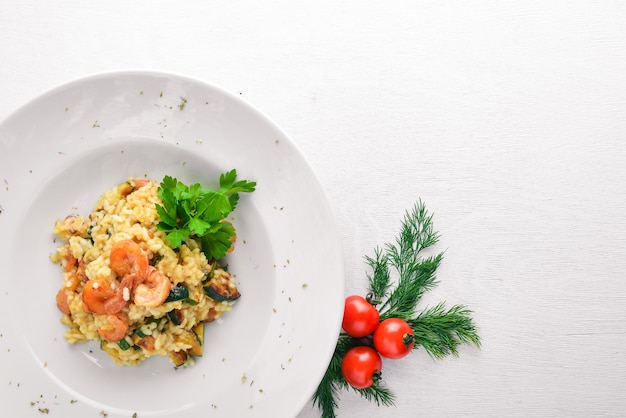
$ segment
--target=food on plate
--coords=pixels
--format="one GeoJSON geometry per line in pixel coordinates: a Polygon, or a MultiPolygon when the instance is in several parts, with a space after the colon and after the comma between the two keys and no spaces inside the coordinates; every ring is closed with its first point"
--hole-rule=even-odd
{"type": "Polygon", "coordinates": [[[56,296],[56,303],[62,314],[61,322],[68,327],[64,337],[71,344],[92,340],[100,342],[100,346],[118,365],[133,366],[154,355],[167,356],[176,367],[193,365],[196,357],[202,356],[204,345],[204,324],[214,321],[231,308],[240,295],[233,277],[218,261],[234,248],[235,229],[225,218],[236,207],[239,192],[253,192],[256,182],[236,181],[236,170],[220,175],[220,188],[216,192],[196,184],[188,186],[167,175],[160,184],[146,179],[131,179],[108,190],[100,197],[88,218],[73,214],[56,222],[53,232],[62,242],[50,259],[61,266],[63,282],[56,296]]]}

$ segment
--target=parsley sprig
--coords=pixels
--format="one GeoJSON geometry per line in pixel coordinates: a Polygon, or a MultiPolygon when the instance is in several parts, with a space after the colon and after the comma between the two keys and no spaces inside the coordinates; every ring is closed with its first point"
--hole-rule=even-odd
{"type": "Polygon", "coordinates": [[[156,209],[160,219],[156,229],[167,232],[166,239],[173,248],[177,248],[189,237],[199,240],[203,251],[209,260],[223,258],[232,244],[231,238],[235,237],[235,230],[232,224],[224,219],[235,209],[239,200],[239,193],[246,192],[254,192],[257,182],[237,179],[236,169],[220,174],[218,191],[203,187],[198,183],[187,186],[175,178],[168,176],[164,177],[158,189],[158,195],[163,204],[156,204],[156,209]]]}
{"type": "MultiPolygon", "coordinates": [[[[423,295],[436,285],[436,271],[443,258],[443,253],[428,256],[424,256],[424,251],[438,243],[439,235],[433,229],[432,218],[422,201],[418,201],[411,211],[407,211],[395,242],[387,244],[382,248],[376,248],[373,256],[366,256],[365,261],[372,271],[367,274],[369,285],[369,300],[376,300],[381,320],[394,317],[404,319],[413,328],[415,341],[414,350],[422,347],[432,359],[441,359],[450,354],[458,356],[458,345],[468,344],[480,347],[481,341],[471,317],[472,311],[462,305],[455,305],[448,309],[443,302],[417,313],[417,305],[423,295]]],[[[356,389],[349,385],[342,376],[341,365],[343,357],[350,348],[360,345],[374,346],[370,337],[355,338],[341,332],[334,352],[329,365],[313,397],[313,404],[318,406],[323,418],[334,418],[340,392],[344,390],[354,390],[367,400],[379,405],[394,406],[395,396],[388,388],[377,384],[365,389],[356,389]]]]}

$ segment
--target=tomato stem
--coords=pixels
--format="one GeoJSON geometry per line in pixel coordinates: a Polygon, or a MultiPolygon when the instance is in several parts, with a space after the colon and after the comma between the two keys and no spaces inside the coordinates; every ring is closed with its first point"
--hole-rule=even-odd
{"type": "Polygon", "coordinates": [[[374,372],[372,376],[373,384],[373,386],[378,386],[382,379],[382,373],[379,369],[379,371],[374,372]]]}
{"type": "Polygon", "coordinates": [[[407,333],[403,335],[403,337],[402,341],[404,346],[408,349],[415,341],[414,335],[409,333],[407,333]]]}
{"type": "Polygon", "coordinates": [[[369,292],[366,296],[366,298],[367,302],[374,306],[378,305],[378,304],[382,303],[382,301],[377,299],[374,299],[374,294],[373,292],[369,292]]]}

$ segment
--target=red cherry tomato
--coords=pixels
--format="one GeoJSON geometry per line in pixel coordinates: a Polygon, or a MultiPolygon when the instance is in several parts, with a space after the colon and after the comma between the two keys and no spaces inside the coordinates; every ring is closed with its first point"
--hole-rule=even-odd
{"type": "Polygon", "coordinates": [[[398,359],[407,355],[414,348],[414,340],[413,331],[406,321],[398,318],[390,318],[381,322],[374,333],[373,339],[376,350],[384,357],[392,359],[398,359]]]}
{"type": "Polygon", "coordinates": [[[379,314],[376,308],[360,295],[354,295],[346,298],[345,303],[342,327],[348,335],[355,337],[363,337],[372,333],[377,327],[379,320],[379,314]]]}
{"type": "Polygon", "coordinates": [[[363,389],[371,386],[379,379],[382,368],[382,361],[380,356],[373,348],[366,346],[356,346],[347,351],[343,359],[341,366],[343,375],[346,381],[352,386],[359,389],[363,389]]]}

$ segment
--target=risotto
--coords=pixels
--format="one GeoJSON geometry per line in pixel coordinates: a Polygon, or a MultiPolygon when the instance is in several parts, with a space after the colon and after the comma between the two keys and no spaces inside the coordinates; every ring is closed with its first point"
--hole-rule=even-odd
{"type": "Polygon", "coordinates": [[[63,243],[51,257],[52,261],[60,265],[64,279],[55,299],[62,314],[61,322],[68,327],[64,337],[71,344],[92,340],[100,342],[100,346],[118,365],[133,366],[154,355],[167,356],[176,367],[192,365],[195,357],[202,356],[204,341],[204,324],[215,320],[232,307],[239,294],[232,276],[214,260],[208,260],[196,240],[188,238],[175,249],[168,244],[165,233],[155,228],[160,219],[155,206],[161,203],[156,182],[142,179],[131,179],[105,192],[98,200],[88,218],[72,215],[56,222],[53,232],[63,243]]]}

